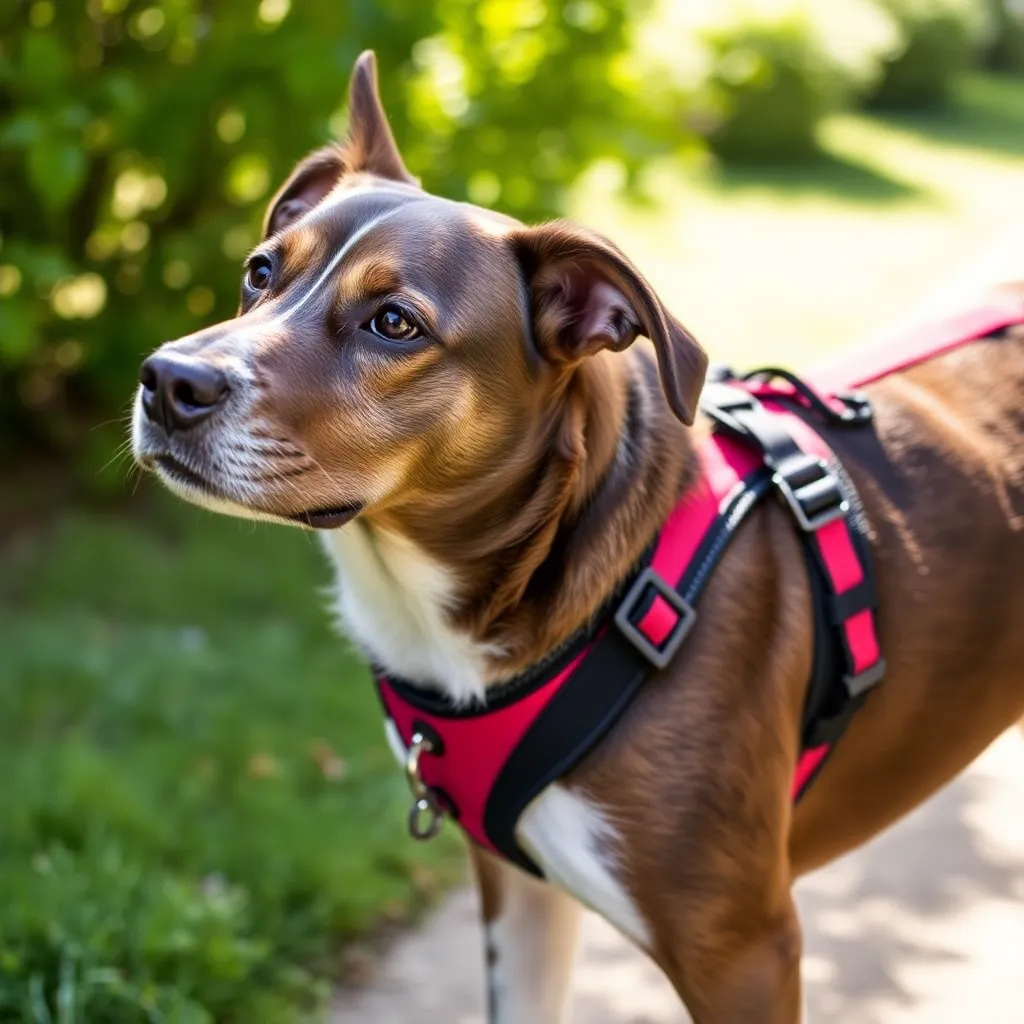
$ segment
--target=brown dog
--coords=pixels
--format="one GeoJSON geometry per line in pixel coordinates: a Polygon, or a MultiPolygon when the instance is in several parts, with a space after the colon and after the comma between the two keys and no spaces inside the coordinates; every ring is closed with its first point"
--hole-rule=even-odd
{"type": "MultiPolygon", "coordinates": [[[[372,55],[363,55],[353,75],[349,139],[303,160],[270,205],[264,240],[248,261],[238,317],[163,347],[144,364],[134,423],[135,457],[184,498],[226,513],[320,528],[338,570],[338,605],[347,632],[385,670],[465,702],[543,658],[603,605],[692,480],[694,446],[709,426],[697,413],[706,357],[629,262],[607,242],[567,223],[534,226],[424,193],[403,166],[378,100],[372,55]]],[[[487,854],[475,852],[487,929],[492,1022],[553,1024],[563,1018],[579,900],[597,909],[654,958],[669,976],[697,1024],[796,1022],[800,1015],[800,929],[790,891],[795,877],[870,838],[954,776],[1024,712],[1024,333],[1015,337],[983,340],[870,386],[876,430],[860,434],[824,431],[858,486],[870,522],[888,674],[805,799],[793,811],[790,791],[811,654],[810,597],[796,534],[782,506],[764,502],[744,525],[702,598],[701,621],[656,686],[647,686],[585,765],[544,792],[521,817],[519,839],[558,887],[543,885],[487,854]]]]}

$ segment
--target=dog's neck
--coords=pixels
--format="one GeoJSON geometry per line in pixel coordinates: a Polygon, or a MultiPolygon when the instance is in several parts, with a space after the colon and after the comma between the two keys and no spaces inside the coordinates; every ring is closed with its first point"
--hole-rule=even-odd
{"type": "Polygon", "coordinates": [[[693,436],[669,412],[662,398],[653,356],[643,351],[593,361],[578,372],[547,420],[519,441],[519,448],[505,464],[522,467],[514,472],[504,471],[421,506],[362,519],[325,536],[338,572],[337,607],[344,630],[385,673],[441,691],[460,704],[483,697],[489,684],[504,680],[542,660],[589,620],[635,564],[686,485],[693,470],[693,436]]]}

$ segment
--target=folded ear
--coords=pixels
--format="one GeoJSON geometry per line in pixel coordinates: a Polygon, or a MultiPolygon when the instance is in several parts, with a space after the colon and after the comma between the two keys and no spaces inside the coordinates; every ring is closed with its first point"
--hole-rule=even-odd
{"type": "Polygon", "coordinates": [[[605,239],[565,222],[555,222],[515,232],[512,237],[528,283],[535,341],[543,356],[553,363],[573,364],[602,349],[622,351],[640,334],[649,338],[655,347],[663,389],[673,413],[688,426],[693,423],[707,367],[707,356],[692,335],[668,312],[648,282],[620,251],[605,239]]]}
{"type": "Polygon", "coordinates": [[[320,202],[345,174],[363,172],[414,185],[419,183],[404,166],[379,96],[375,54],[367,49],[357,59],[349,84],[348,113],[348,133],[344,142],[321,148],[300,162],[270,203],[264,225],[264,237],[272,234],[298,219],[320,202]]]}
{"type": "Polygon", "coordinates": [[[271,201],[264,219],[263,236],[268,237],[296,221],[321,202],[345,173],[345,161],[340,145],[330,145],[316,151],[299,163],[285,183],[271,201]]]}

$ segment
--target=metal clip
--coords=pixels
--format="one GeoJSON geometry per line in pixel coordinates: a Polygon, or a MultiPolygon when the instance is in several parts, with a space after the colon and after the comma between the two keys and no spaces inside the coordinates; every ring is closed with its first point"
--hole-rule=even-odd
{"type": "Polygon", "coordinates": [[[405,760],[405,772],[407,781],[414,800],[408,816],[408,829],[411,836],[418,840],[428,840],[438,835],[444,816],[444,812],[433,794],[423,781],[420,772],[420,759],[422,754],[429,754],[433,752],[433,743],[419,731],[413,735],[405,760]]]}
{"type": "Polygon", "coordinates": [[[426,841],[432,839],[439,833],[443,820],[443,811],[432,797],[427,797],[415,801],[410,809],[408,817],[408,830],[413,839],[420,841],[426,841]]]}

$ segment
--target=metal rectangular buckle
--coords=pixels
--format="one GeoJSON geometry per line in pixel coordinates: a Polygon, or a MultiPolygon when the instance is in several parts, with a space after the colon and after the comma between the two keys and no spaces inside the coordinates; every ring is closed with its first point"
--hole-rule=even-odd
{"type": "Polygon", "coordinates": [[[792,512],[802,530],[806,532],[815,532],[826,525],[843,517],[849,510],[848,502],[842,497],[838,481],[834,477],[825,461],[818,458],[815,463],[821,472],[820,476],[795,488],[779,471],[774,474],[773,481],[792,512]],[[803,508],[799,492],[803,488],[826,477],[831,477],[835,482],[836,493],[839,499],[837,503],[810,515],[803,508]]]}
{"type": "Polygon", "coordinates": [[[845,674],[843,680],[849,694],[853,698],[858,697],[880,683],[885,675],[887,666],[884,658],[879,657],[875,663],[860,673],[854,674],[845,674]]]}
{"type": "Polygon", "coordinates": [[[614,615],[615,624],[631,643],[657,668],[664,669],[674,656],[696,620],[696,610],[651,567],[647,566],[636,579],[614,615]],[[658,647],[631,621],[631,614],[644,596],[648,587],[652,587],[678,614],[678,618],[666,640],[658,647]]]}

